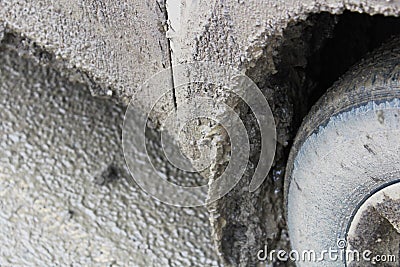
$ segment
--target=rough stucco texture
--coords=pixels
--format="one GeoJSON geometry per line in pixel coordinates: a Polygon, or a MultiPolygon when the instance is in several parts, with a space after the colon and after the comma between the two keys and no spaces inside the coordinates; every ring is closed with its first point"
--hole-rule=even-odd
{"type": "MultiPolygon", "coordinates": [[[[180,7],[173,9],[174,16],[180,16],[174,31],[169,35],[173,49],[173,58],[177,63],[186,60],[210,60],[227,64],[233,64],[238,67],[242,66],[248,69],[259,57],[263,56],[266,47],[273,47],[277,44],[273,37],[281,35],[283,30],[289,22],[305,19],[311,13],[326,11],[335,14],[339,14],[346,10],[370,14],[399,15],[400,1],[370,1],[348,0],[343,1],[333,0],[307,0],[303,1],[295,0],[284,0],[274,1],[262,0],[240,1],[234,0],[222,1],[218,0],[208,1],[182,1],[180,7]]],[[[270,50],[268,56],[272,57],[274,53],[270,50]]],[[[167,0],[167,9],[169,1],[167,0]]]]}
{"type": "MultiPolygon", "coordinates": [[[[88,1],[70,0],[51,1],[53,0],[23,1],[0,1],[0,24],[16,33],[20,33],[53,54],[59,59],[67,62],[68,67],[78,69],[85,72],[93,81],[105,88],[111,88],[117,96],[121,98],[127,95],[132,95],[140,84],[149,76],[169,65],[167,44],[167,40],[164,35],[164,15],[161,4],[156,1],[102,1],[92,0],[88,1]]],[[[95,94],[103,94],[106,92],[100,90],[95,94]]]]}
{"type": "MultiPolygon", "coordinates": [[[[172,59],[175,63],[184,62],[188,60],[210,61],[233,66],[241,69],[245,72],[257,83],[263,84],[267,77],[275,74],[277,70],[275,63],[279,47],[284,40],[282,33],[289,23],[305,20],[309,14],[325,11],[334,14],[341,14],[346,10],[369,14],[381,14],[389,16],[398,16],[400,12],[400,1],[395,1],[322,0],[318,1],[311,0],[301,1],[296,0],[266,1],[236,1],[232,0],[224,1],[215,0],[211,3],[207,1],[181,1],[180,9],[172,11],[180,16],[179,25],[173,27],[178,30],[170,34],[172,53],[172,59]]],[[[270,247],[279,249],[283,248],[288,249],[289,244],[285,230],[281,225],[283,214],[282,210],[283,206],[282,199],[274,195],[273,190],[267,180],[258,192],[250,193],[243,189],[250,177],[243,177],[243,181],[225,197],[210,207],[212,228],[218,251],[222,254],[226,263],[243,266],[251,266],[257,263],[256,252],[266,244],[271,242],[270,247]]],[[[275,104],[284,93],[279,92],[280,88],[261,88],[269,102],[275,104]]],[[[178,110],[181,103],[200,95],[202,91],[190,91],[185,95],[177,95],[178,110]]],[[[284,172],[277,163],[277,176],[270,172],[270,180],[279,179],[284,172]]],[[[290,135],[286,135],[281,139],[286,143],[290,141],[290,135]]],[[[272,110],[278,122],[277,110],[272,110]]],[[[278,148],[277,155],[282,154],[282,148],[278,148]]],[[[277,128],[283,127],[278,123],[277,128]]],[[[223,162],[223,155],[219,161],[223,162]]],[[[220,102],[221,97],[217,97],[220,102]]]]}
{"type": "MultiPolygon", "coordinates": [[[[399,15],[399,0],[382,1],[378,0],[365,1],[353,0],[311,0],[301,1],[295,0],[265,1],[257,0],[246,1],[228,0],[199,1],[195,0],[181,1],[167,1],[168,17],[172,18],[170,25],[164,21],[166,17],[163,13],[163,5],[156,1],[99,1],[61,0],[56,2],[48,0],[28,1],[5,0],[0,2],[0,19],[6,28],[27,37],[66,63],[68,67],[84,72],[97,84],[104,88],[110,88],[119,99],[132,95],[145,79],[170,63],[168,42],[172,43],[171,60],[175,64],[189,60],[209,60],[219,63],[229,64],[244,70],[256,69],[253,78],[257,83],[276,71],[274,64],[275,49],[282,40],[282,30],[291,22],[305,19],[309,14],[324,11],[337,14],[347,10],[372,14],[399,15]],[[255,62],[265,62],[257,67],[255,62]]],[[[264,245],[265,229],[276,228],[264,222],[278,221],[273,216],[281,216],[272,210],[276,204],[269,195],[267,187],[252,195],[242,190],[233,191],[230,196],[216,204],[212,216],[214,237],[221,252],[222,242],[232,246],[231,252],[225,249],[226,258],[237,258],[244,266],[248,261],[248,255],[255,252],[264,245]],[[231,237],[248,238],[242,242],[234,242],[231,237]],[[259,216],[255,223],[251,219],[259,216]]],[[[196,94],[190,93],[176,96],[178,109],[179,105],[196,94]]],[[[270,102],[276,101],[271,96],[271,89],[261,88],[270,102]]],[[[97,94],[108,94],[100,89],[92,91],[97,94]]],[[[95,116],[101,118],[101,113],[97,112],[95,116]]]]}
{"type": "Polygon", "coordinates": [[[59,74],[47,66],[39,65],[29,59],[19,57],[17,52],[3,44],[0,48],[0,132],[2,137],[0,144],[0,266],[218,266],[218,261],[213,249],[209,230],[208,215],[204,208],[186,209],[167,206],[155,201],[134,185],[128,183],[120,148],[121,129],[123,110],[112,102],[91,97],[88,88],[78,84],[72,84],[61,78],[59,74]]]}

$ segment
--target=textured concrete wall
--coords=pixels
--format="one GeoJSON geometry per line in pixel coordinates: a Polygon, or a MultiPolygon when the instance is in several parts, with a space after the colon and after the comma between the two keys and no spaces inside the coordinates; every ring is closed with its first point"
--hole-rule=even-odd
{"type": "Polygon", "coordinates": [[[39,46],[54,55],[57,59],[65,61],[68,67],[84,72],[96,85],[101,85],[96,94],[107,94],[107,89],[111,89],[119,97],[133,94],[145,78],[162,69],[169,66],[169,60],[167,40],[165,36],[165,16],[161,2],[153,1],[94,1],[67,0],[53,1],[49,0],[27,1],[0,1],[0,19],[2,26],[11,31],[22,35],[33,41],[39,46]]]}
{"type": "MultiPolygon", "coordinates": [[[[400,1],[360,1],[354,0],[338,1],[334,0],[308,1],[287,0],[281,1],[181,1],[179,7],[169,5],[177,1],[167,1],[167,10],[180,18],[174,20],[168,37],[171,41],[172,60],[175,64],[195,60],[208,60],[222,64],[228,64],[240,69],[247,73],[254,81],[260,84],[270,76],[276,73],[275,58],[277,54],[277,48],[285,41],[283,31],[289,23],[305,20],[309,14],[326,11],[335,14],[340,14],[347,10],[373,15],[377,14],[400,16],[400,1]]],[[[277,114],[282,112],[272,107],[277,122],[279,127],[286,128],[278,140],[282,145],[277,152],[277,159],[275,171],[258,191],[250,193],[245,189],[249,182],[248,177],[244,177],[243,181],[226,197],[209,207],[213,233],[217,249],[223,256],[226,262],[246,266],[257,261],[256,254],[266,243],[275,248],[285,248],[289,246],[287,234],[284,226],[281,193],[276,194],[273,181],[281,179],[284,170],[279,166],[278,161],[282,155],[283,147],[291,140],[284,122],[288,119],[277,114]]],[[[271,106],[280,101],[282,96],[278,88],[261,87],[271,106]]],[[[190,90],[187,94],[177,96],[178,108],[180,104],[184,103],[202,93],[201,89],[197,91],[190,90]]],[[[215,166],[222,165],[225,160],[223,155],[215,161],[215,166]]],[[[287,114],[294,113],[288,105],[283,104],[283,109],[287,114]]],[[[219,100],[223,97],[218,96],[219,100]]]]}
{"type": "Polygon", "coordinates": [[[41,64],[3,41],[0,47],[0,191],[0,266],[14,266],[218,266],[219,262],[212,245],[206,208],[177,208],[160,203],[142,191],[136,184],[128,183],[129,175],[125,167],[121,147],[121,131],[124,109],[111,101],[92,97],[87,87],[80,84],[70,82],[57,71],[48,66],[41,64]]]}
{"type": "MultiPolygon", "coordinates": [[[[146,78],[170,65],[193,60],[209,60],[220,63],[229,64],[248,72],[251,70],[251,77],[257,82],[276,72],[273,57],[276,53],[276,49],[283,40],[282,31],[291,22],[303,20],[311,13],[326,11],[337,14],[347,10],[371,14],[400,15],[400,1],[368,1],[346,0],[296,1],[292,0],[278,1],[263,1],[259,0],[245,1],[189,1],[167,0],[165,11],[163,1],[81,1],[77,0],[63,1],[23,1],[8,0],[0,2],[0,18],[6,31],[13,32],[31,41],[54,57],[52,61],[61,61],[64,68],[70,69],[72,74],[79,73],[79,80],[91,85],[92,94],[111,95],[126,102],[146,78]]],[[[268,238],[275,238],[280,227],[276,225],[281,215],[280,200],[270,194],[271,189],[263,188],[253,195],[238,189],[212,207],[211,221],[218,250],[224,254],[225,259],[247,265],[250,253],[256,252],[268,238]],[[228,249],[224,249],[224,243],[229,244],[228,249]]],[[[201,90],[176,96],[177,104],[167,100],[167,105],[177,105],[177,108],[188,99],[196,97],[201,90]]],[[[276,102],[273,89],[261,88],[271,104],[276,102]]]]}

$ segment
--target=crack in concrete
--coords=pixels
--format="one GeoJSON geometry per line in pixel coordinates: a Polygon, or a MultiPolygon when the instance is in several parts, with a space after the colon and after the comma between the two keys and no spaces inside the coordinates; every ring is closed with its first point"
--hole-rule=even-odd
{"type": "Polygon", "coordinates": [[[166,33],[171,27],[168,22],[169,20],[167,7],[166,9],[166,1],[163,1],[163,5],[162,7],[158,1],[157,2],[157,3],[164,16],[165,20],[165,32],[164,32],[167,43],[167,51],[168,61],[170,69],[171,75],[172,97],[172,98],[175,111],[177,111],[177,105],[178,107],[177,100],[175,87],[174,72],[173,70],[172,55],[171,40],[167,37],[166,33]]]}

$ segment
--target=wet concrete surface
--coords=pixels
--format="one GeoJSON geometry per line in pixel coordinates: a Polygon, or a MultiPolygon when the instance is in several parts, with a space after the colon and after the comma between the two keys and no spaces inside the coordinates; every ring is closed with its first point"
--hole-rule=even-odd
{"type": "Polygon", "coordinates": [[[121,131],[124,109],[111,101],[92,97],[85,86],[67,81],[59,72],[43,64],[38,64],[29,58],[22,57],[5,43],[0,48],[0,130],[1,134],[0,153],[0,266],[219,266],[218,258],[213,249],[207,211],[203,208],[179,208],[165,205],[154,200],[133,184],[129,183],[121,149],[121,131]]]}

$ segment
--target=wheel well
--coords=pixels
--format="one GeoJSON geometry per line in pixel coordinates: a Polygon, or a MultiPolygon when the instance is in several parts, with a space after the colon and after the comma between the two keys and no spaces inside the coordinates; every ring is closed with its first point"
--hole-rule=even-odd
{"type": "Polygon", "coordinates": [[[279,71],[273,79],[280,81],[286,80],[289,86],[288,91],[294,110],[293,130],[298,128],[303,118],[317,101],[326,91],[336,81],[352,66],[392,36],[400,34],[400,19],[393,17],[386,17],[380,14],[375,16],[347,11],[340,15],[335,15],[325,12],[310,15],[307,20],[289,25],[284,32],[284,41],[281,47],[280,57],[278,65],[279,71]],[[303,63],[297,62],[303,58],[303,63]]]}
{"type": "MultiPolygon", "coordinates": [[[[258,59],[253,68],[248,69],[246,74],[254,80],[267,97],[271,99],[270,105],[275,117],[277,129],[277,146],[275,164],[270,173],[271,178],[265,183],[261,199],[259,205],[265,205],[265,199],[273,199],[273,210],[267,215],[263,215],[271,218],[264,218],[267,222],[275,221],[281,232],[273,234],[265,230],[271,248],[280,248],[289,247],[289,242],[283,217],[283,207],[276,207],[283,204],[283,183],[286,164],[292,142],[304,118],[315,103],[349,68],[387,40],[392,36],[400,34],[400,18],[380,15],[372,15],[347,11],[337,15],[325,12],[311,14],[304,20],[290,22],[279,37],[271,37],[271,41],[276,47],[266,48],[263,56],[258,59]]],[[[230,245],[228,242],[225,249],[229,250],[230,245]]],[[[263,225],[266,229],[270,226],[263,225]]]]}

